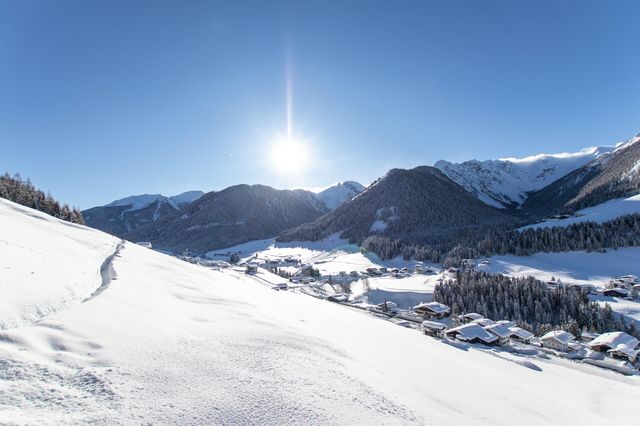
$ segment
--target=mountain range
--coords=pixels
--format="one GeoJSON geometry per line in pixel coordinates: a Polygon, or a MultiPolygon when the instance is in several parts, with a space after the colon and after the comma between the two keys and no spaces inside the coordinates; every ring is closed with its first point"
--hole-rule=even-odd
{"type": "Polygon", "coordinates": [[[338,183],[317,193],[304,190],[278,190],[262,185],[238,185],[205,194],[194,191],[167,198],[159,194],[129,197],[82,212],[88,225],[134,241],[150,241],[157,247],[175,252],[187,249],[202,251],[226,247],[255,239],[278,236],[282,240],[317,240],[336,233],[355,242],[361,242],[369,236],[381,236],[419,244],[431,244],[464,234],[494,227],[508,227],[530,223],[556,213],[567,213],[615,198],[630,196],[640,191],[640,135],[611,147],[588,148],[575,153],[543,154],[528,157],[454,163],[439,160],[433,167],[421,166],[410,170],[393,169],[367,187],[352,181],[338,183]]]}

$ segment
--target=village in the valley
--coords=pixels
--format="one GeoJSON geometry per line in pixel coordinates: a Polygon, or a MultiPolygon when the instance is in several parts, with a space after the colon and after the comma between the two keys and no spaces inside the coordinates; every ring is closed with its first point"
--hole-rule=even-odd
{"type": "MultiPolygon", "coordinates": [[[[398,259],[384,262],[355,250],[323,250],[319,249],[259,247],[267,250],[258,250],[250,244],[226,250],[210,252],[203,258],[186,253],[179,257],[186,261],[215,269],[224,269],[231,273],[249,275],[258,283],[268,286],[277,291],[289,291],[327,300],[380,318],[417,331],[463,350],[475,348],[534,369],[538,367],[532,362],[537,358],[559,357],[604,368],[628,375],[640,375],[640,340],[622,331],[599,333],[584,331],[574,334],[559,328],[537,335],[510,320],[497,318],[489,319],[476,312],[452,313],[451,307],[433,300],[435,285],[455,279],[462,270],[489,270],[491,259],[465,259],[458,268],[398,259]]],[[[640,282],[634,274],[610,278],[605,285],[582,282],[564,282],[554,276],[544,282],[552,290],[564,286],[602,304],[626,307],[627,312],[640,312],[640,282]]]]}

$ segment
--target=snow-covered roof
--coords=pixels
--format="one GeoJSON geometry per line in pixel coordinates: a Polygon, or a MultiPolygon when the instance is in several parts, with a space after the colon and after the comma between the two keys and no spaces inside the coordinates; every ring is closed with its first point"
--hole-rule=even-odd
{"type": "Polygon", "coordinates": [[[450,308],[447,306],[438,302],[423,302],[413,307],[414,310],[422,310],[426,309],[432,311],[436,313],[445,313],[450,311],[450,308]]]}
{"type": "Polygon", "coordinates": [[[640,353],[640,349],[633,349],[624,345],[620,345],[620,346],[613,348],[607,351],[610,353],[614,352],[621,353],[632,359],[635,359],[640,353]]]}
{"type": "Polygon", "coordinates": [[[628,295],[629,292],[630,291],[625,288],[620,287],[616,287],[611,289],[606,289],[602,292],[605,293],[606,293],[614,291],[620,294],[627,295],[628,295]]]}
{"type": "Polygon", "coordinates": [[[506,338],[510,337],[513,333],[508,326],[507,326],[503,324],[495,324],[487,326],[484,329],[492,333],[501,338],[506,338]]]}
{"type": "Polygon", "coordinates": [[[427,328],[439,330],[443,330],[447,328],[446,327],[445,325],[441,323],[433,321],[430,321],[426,320],[428,321],[423,321],[421,324],[422,328],[427,328]]]}
{"type": "Polygon", "coordinates": [[[461,317],[465,319],[472,320],[476,320],[484,318],[483,316],[479,314],[474,312],[475,313],[467,313],[462,315],[461,317]]]}
{"type": "Polygon", "coordinates": [[[471,321],[471,323],[472,323],[480,325],[484,327],[493,325],[496,323],[492,320],[487,318],[481,318],[471,321]]]}
{"type": "Polygon", "coordinates": [[[508,328],[512,333],[512,335],[514,335],[524,340],[526,340],[531,339],[534,335],[533,333],[529,332],[529,331],[516,326],[508,328]]]}
{"type": "Polygon", "coordinates": [[[451,329],[446,332],[448,334],[457,334],[457,338],[461,340],[465,340],[469,341],[475,339],[479,339],[486,342],[490,343],[495,341],[499,338],[497,336],[487,331],[479,325],[470,323],[451,329]]]}
{"type": "Polygon", "coordinates": [[[511,321],[505,320],[500,320],[495,322],[497,323],[495,324],[499,324],[504,325],[508,327],[515,327],[516,325],[517,324],[511,321]]]}
{"type": "Polygon", "coordinates": [[[595,339],[588,343],[588,347],[602,346],[606,346],[610,348],[615,348],[623,345],[631,349],[635,349],[640,343],[636,338],[626,333],[622,332],[607,332],[609,333],[604,333],[597,337],[595,339]]]}
{"type": "Polygon", "coordinates": [[[572,334],[562,330],[554,330],[547,333],[541,337],[541,340],[553,339],[561,343],[567,344],[576,338],[572,334]]]}

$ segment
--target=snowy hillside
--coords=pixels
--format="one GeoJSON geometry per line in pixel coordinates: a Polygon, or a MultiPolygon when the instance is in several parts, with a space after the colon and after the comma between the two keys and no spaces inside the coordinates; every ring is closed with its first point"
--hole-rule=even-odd
{"type": "Polygon", "coordinates": [[[631,214],[640,213],[640,194],[632,197],[620,199],[611,200],[593,207],[586,208],[578,211],[572,216],[564,219],[552,219],[520,228],[521,230],[551,227],[567,226],[578,223],[585,222],[592,222],[601,223],[612,220],[618,217],[631,214]]]}
{"type": "Polygon", "coordinates": [[[526,198],[528,192],[539,190],[576,169],[605,154],[612,151],[615,147],[595,147],[585,149],[575,153],[541,154],[523,158],[508,158],[482,161],[472,160],[461,163],[451,163],[443,160],[439,161],[434,165],[455,182],[474,194],[482,201],[492,206],[502,208],[521,205],[526,198]]]}
{"type": "Polygon", "coordinates": [[[113,253],[119,240],[102,232],[56,219],[46,214],[30,209],[0,198],[0,330],[33,323],[45,316],[67,307],[76,305],[89,296],[101,285],[101,266],[105,259],[113,253]]]}
{"type": "Polygon", "coordinates": [[[340,182],[325,189],[317,193],[317,195],[326,205],[329,209],[333,209],[346,201],[350,200],[356,195],[363,191],[365,187],[359,183],[354,181],[346,181],[344,182],[340,182]]]}
{"type": "MultiPolygon", "coordinates": [[[[631,424],[639,417],[640,376],[627,377],[556,357],[534,359],[462,343],[451,345],[360,312],[293,292],[274,291],[259,280],[236,270],[217,271],[184,262],[127,242],[111,264],[118,277],[92,298],[45,316],[38,323],[0,331],[0,423],[29,423],[296,424],[631,424]]],[[[2,202],[0,234],[0,268],[3,272],[0,294],[5,309],[21,310],[5,302],[9,296],[39,304],[34,288],[46,292],[56,281],[54,270],[64,268],[66,277],[96,288],[95,270],[113,250],[116,240],[96,231],[48,219],[32,211],[2,202]]]]}

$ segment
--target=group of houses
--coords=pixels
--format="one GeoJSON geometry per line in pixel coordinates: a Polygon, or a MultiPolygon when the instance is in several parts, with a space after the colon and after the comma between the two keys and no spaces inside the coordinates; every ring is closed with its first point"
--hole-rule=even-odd
{"type": "Polygon", "coordinates": [[[625,298],[635,298],[636,295],[640,294],[640,283],[636,275],[626,275],[611,279],[606,289],[603,290],[603,294],[607,296],[625,298]]]}
{"type": "Polygon", "coordinates": [[[414,313],[426,319],[421,324],[422,331],[426,334],[438,337],[447,337],[470,343],[480,343],[488,345],[503,345],[513,340],[528,343],[534,337],[533,333],[519,327],[513,322],[504,320],[500,321],[494,321],[476,313],[466,313],[457,317],[457,326],[448,329],[444,323],[436,321],[450,316],[451,311],[449,307],[439,302],[424,302],[413,307],[414,313]]]}
{"type": "MultiPolygon", "coordinates": [[[[423,302],[413,307],[413,312],[424,319],[421,324],[421,329],[425,334],[436,337],[454,339],[468,343],[478,343],[486,345],[505,345],[511,342],[519,342],[529,344],[534,342],[544,348],[559,352],[568,353],[587,348],[593,353],[600,353],[609,358],[626,361],[633,365],[640,364],[640,342],[635,337],[623,332],[610,332],[599,335],[590,333],[583,333],[581,337],[582,342],[569,332],[561,330],[553,330],[536,339],[534,334],[520,327],[516,323],[506,320],[495,321],[476,313],[466,313],[458,316],[450,328],[443,320],[451,315],[450,307],[438,302],[423,302]]],[[[385,302],[385,306],[391,302],[385,302]]]]}
{"type": "Polygon", "coordinates": [[[560,330],[555,330],[547,333],[540,338],[540,342],[543,347],[562,352],[569,352],[579,350],[585,347],[596,353],[601,353],[613,359],[622,360],[634,364],[640,361],[640,341],[627,333],[618,331],[614,332],[609,332],[594,336],[587,333],[583,334],[582,338],[587,341],[584,344],[578,341],[575,336],[568,332],[560,330]]]}

